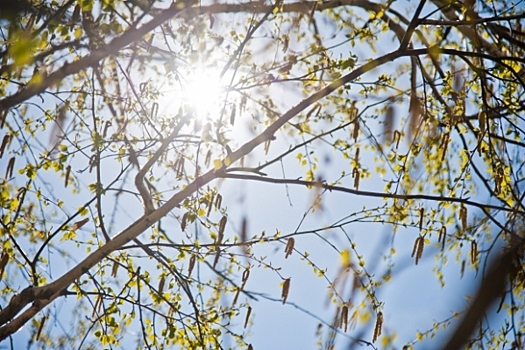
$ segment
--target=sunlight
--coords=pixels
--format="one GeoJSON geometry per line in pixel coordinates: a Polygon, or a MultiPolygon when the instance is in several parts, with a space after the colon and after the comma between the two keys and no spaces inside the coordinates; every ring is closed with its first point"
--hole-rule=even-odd
{"type": "Polygon", "coordinates": [[[218,70],[207,68],[197,68],[185,77],[182,86],[182,94],[184,102],[189,105],[190,108],[194,109],[197,117],[202,120],[209,119],[215,120],[219,117],[221,110],[221,102],[224,98],[223,94],[224,90],[221,84],[218,70]]]}

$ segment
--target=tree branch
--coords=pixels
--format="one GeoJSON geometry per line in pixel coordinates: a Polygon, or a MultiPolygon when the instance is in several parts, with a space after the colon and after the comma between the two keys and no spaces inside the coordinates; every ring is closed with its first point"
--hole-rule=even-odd
{"type": "Polygon", "coordinates": [[[183,3],[182,9],[179,2],[162,11],[154,18],[149,22],[138,28],[133,27],[118,37],[114,39],[108,44],[94,51],[90,54],[72,63],[65,63],[62,67],[50,74],[44,77],[41,83],[37,84],[29,84],[22,90],[0,100],[0,115],[7,112],[8,109],[21,103],[43,92],[48,88],[58,83],[66,77],[98,64],[101,60],[111,55],[116,54],[119,50],[137,40],[165,22],[192,6],[193,2],[183,3]]]}
{"type": "Polygon", "coordinates": [[[241,180],[248,180],[278,184],[292,184],[313,187],[320,187],[330,191],[349,193],[360,196],[380,198],[386,198],[408,200],[427,200],[441,202],[459,203],[476,207],[483,209],[489,209],[498,210],[525,215],[525,212],[517,209],[504,207],[481,203],[462,198],[441,196],[437,196],[421,194],[405,194],[407,195],[391,193],[366,191],[351,189],[346,187],[330,185],[326,183],[322,183],[314,181],[308,181],[297,179],[282,179],[258,176],[254,175],[234,174],[227,172],[219,176],[222,178],[234,179],[241,180]]]}

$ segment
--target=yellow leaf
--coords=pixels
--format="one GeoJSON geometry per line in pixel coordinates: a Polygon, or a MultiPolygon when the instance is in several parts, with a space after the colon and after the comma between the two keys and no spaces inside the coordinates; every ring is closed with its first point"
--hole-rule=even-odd
{"type": "Polygon", "coordinates": [[[79,27],[77,27],[74,32],[74,36],[77,40],[81,38],[82,34],[82,29],[79,27]]]}
{"type": "Polygon", "coordinates": [[[345,267],[350,265],[350,252],[347,250],[343,250],[341,253],[341,265],[345,267]]]}

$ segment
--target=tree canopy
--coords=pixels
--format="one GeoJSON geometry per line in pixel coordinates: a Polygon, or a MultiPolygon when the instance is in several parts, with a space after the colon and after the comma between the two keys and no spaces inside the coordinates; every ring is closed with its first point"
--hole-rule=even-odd
{"type": "Polygon", "coordinates": [[[505,1],[370,1],[366,0],[278,1],[26,0],[0,3],[0,87],[1,166],[0,339],[11,345],[37,348],[264,349],[273,336],[287,348],[308,340],[311,347],[392,348],[523,348],[525,327],[524,259],[525,187],[525,14],[523,4],[505,1]],[[294,322],[315,326],[291,333],[294,322]]]}

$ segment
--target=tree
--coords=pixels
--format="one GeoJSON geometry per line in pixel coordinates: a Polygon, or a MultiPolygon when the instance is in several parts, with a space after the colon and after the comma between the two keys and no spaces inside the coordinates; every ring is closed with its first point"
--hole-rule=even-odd
{"type": "MultiPolygon", "coordinates": [[[[283,2],[106,1],[78,0],[43,2],[27,0],[15,6],[1,1],[1,64],[0,117],[3,134],[0,153],[5,171],[0,198],[2,222],[0,339],[45,348],[141,347],[146,348],[265,348],[248,335],[266,301],[303,312],[321,326],[304,332],[329,349],[336,344],[378,348],[416,347],[419,342],[435,347],[522,348],[524,327],[524,178],[525,40],[523,8],[506,2],[433,0],[407,3],[354,0],[283,2]],[[389,300],[389,293],[404,271],[414,271],[424,279],[432,269],[440,287],[420,291],[436,301],[451,283],[460,283],[455,270],[480,287],[461,290],[461,297],[471,296],[471,302],[446,301],[454,308],[444,319],[422,313],[426,328],[414,329],[395,320],[410,301],[389,300]],[[307,281],[311,300],[302,305],[296,298],[305,292],[302,282],[307,281]]],[[[286,330],[291,322],[275,318],[275,323],[286,330]]],[[[415,280],[407,289],[419,288],[415,280]]]]}

